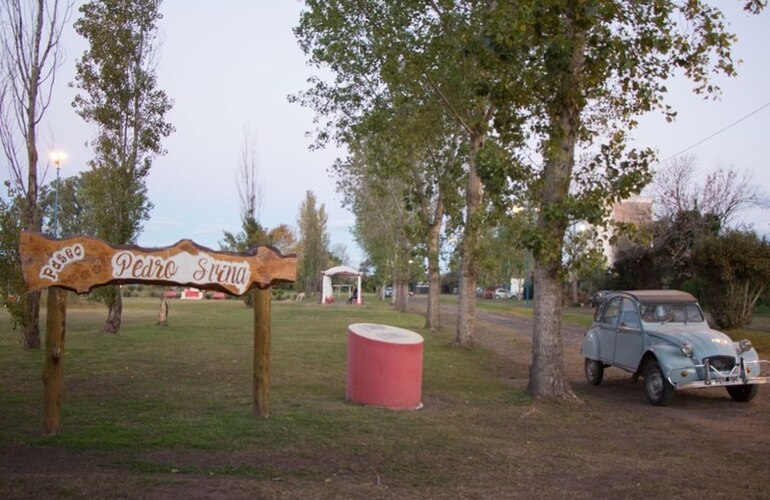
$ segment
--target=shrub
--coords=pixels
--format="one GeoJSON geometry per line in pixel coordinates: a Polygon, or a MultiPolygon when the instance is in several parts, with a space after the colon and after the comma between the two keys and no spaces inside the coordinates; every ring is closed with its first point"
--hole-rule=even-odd
{"type": "Polygon", "coordinates": [[[732,230],[721,235],[703,239],[693,250],[692,261],[697,280],[700,285],[701,300],[710,313],[715,323],[721,328],[727,329],[742,328],[749,323],[758,301],[764,294],[770,281],[770,243],[764,238],[760,239],[754,232],[732,230]]]}

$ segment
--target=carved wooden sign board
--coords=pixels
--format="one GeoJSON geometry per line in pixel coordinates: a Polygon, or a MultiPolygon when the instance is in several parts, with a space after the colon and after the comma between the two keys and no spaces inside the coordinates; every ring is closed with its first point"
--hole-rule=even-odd
{"type": "Polygon", "coordinates": [[[284,256],[275,249],[265,246],[256,247],[245,253],[216,252],[185,239],[168,248],[144,248],[132,246],[111,246],[99,240],[83,236],[59,240],[46,237],[36,233],[24,232],[20,234],[20,252],[24,277],[29,291],[57,285],[83,294],[98,286],[113,284],[146,284],[192,286],[200,289],[221,291],[241,296],[255,286],[263,288],[282,282],[295,281],[297,259],[295,255],[284,256]]]}

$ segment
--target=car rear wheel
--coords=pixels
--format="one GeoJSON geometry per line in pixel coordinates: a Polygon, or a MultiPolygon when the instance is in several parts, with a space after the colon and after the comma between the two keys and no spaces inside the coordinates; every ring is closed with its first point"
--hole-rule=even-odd
{"type": "Polygon", "coordinates": [[[726,386],[727,391],[734,401],[739,402],[748,402],[752,400],[756,395],[758,391],[758,384],[749,384],[745,385],[726,386]]]}
{"type": "Polygon", "coordinates": [[[673,397],[674,388],[668,381],[664,375],[657,361],[653,360],[647,363],[645,370],[645,386],[647,399],[652,404],[658,406],[665,406],[669,404],[673,397]]]}
{"type": "Polygon", "coordinates": [[[595,385],[599,385],[603,379],[603,375],[604,367],[603,363],[599,361],[586,358],[585,361],[585,374],[586,378],[590,384],[595,385]]]}

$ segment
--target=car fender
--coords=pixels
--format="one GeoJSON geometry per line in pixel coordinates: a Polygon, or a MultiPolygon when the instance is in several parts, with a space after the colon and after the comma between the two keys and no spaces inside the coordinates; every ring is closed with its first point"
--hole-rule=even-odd
{"type": "Polygon", "coordinates": [[[599,360],[599,340],[598,333],[594,327],[586,332],[581,349],[583,356],[590,359],[599,360]]]}
{"type": "Polygon", "coordinates": [[[760,359],[757,352],[753,347],[747,351],[740,353],[739,342],[734,342],[735,347],[736,351],[738,357],[743,357],[744,361],[757,361],[760,359]]]}
{"type": "MultiPolygon", "coordinates": [[[[747,376],[748,374],[749,379],[760,377],[761,373],[761,361],[758,354],[754,348],[752,348],[738,355],[738,357],[743,359],[748,371],[747,376]]],[[[740,352],[737,341],[735,342],[736,348],[736,352],[740,352]]]]}
{"type": "Polygon", "coordinates": [[[652,355],[656,358],[663,374],[675,386],[685,383],[692,382],[699,380],[696,364],[692,358],[684,355],[680,347],[669,344],[652,344],[648,349],[638,370],[641,372],[645,369],[643,365],[652,355]]]}
{"type": "MultiPolygon", "coordinates": [[[[646,352],[642,359],[642,363],[645,363],[648,358],[647,353],[649,353],[656,358],[663,372],[666,373],[670,370],[685,367],[695,367],[693,359],[684,355],[680,347],[669,344],[661,344],[649,345],[646,352]]],[[[640,363],[639,370],[644,368],[640,363]]]]}

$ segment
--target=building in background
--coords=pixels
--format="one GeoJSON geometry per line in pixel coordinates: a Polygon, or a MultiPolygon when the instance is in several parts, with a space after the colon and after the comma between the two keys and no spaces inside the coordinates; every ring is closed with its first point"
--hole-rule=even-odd
{"type": "MultiPolygon", "coordinates": [[[[653,221],[653,200],[641,197],[633,197],[626,200],[622,200],[613,207],[611,215],[611,221],[621,223],[631,223],[641,228],[650,226],[653,221]]],[[[611,267],[614,263],[619,249],[630,244],[628,238],[619,235],[616,239],[614,243],[610,243],[611,238],[614,234],[610,233],[603,236],[603,250],[609,264],[611,267]]],[[[612,231],[611,227],[608,231],[612,231]]]]}

